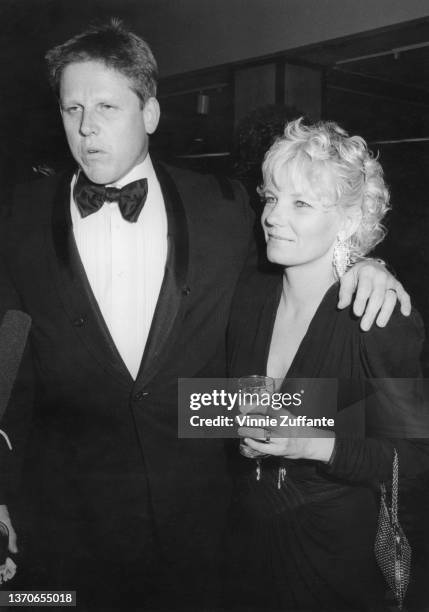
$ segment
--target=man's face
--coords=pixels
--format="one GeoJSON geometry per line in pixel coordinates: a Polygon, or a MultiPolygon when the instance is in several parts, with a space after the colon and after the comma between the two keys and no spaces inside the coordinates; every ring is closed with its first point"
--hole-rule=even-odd
{"type": "Polygon", "coordinates": [[[159,107],[155,98],[150,98],[142,109],[140,99],[132,89],[130,80],[119,72],[98,61],[85,61],[68,65],[62,73],[60,85],[60,101],[63,124],[70,149],[74,158],[90,180],[99,184],[113,183],[121,178],[145,158],[148,150],[148,135],[155,131],[159,118],[159,107]]]}

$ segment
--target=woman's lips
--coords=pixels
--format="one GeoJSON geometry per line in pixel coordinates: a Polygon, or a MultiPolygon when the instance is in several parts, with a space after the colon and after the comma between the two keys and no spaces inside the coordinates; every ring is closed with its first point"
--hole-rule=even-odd
{"type": "Polygon", "coordinates": [[[273,234],[269,233],[268,236],[269,239],[284,241],[288,242],[292,242],[295,241],[286,237],[280,236],[276,234],[273,234]]]}

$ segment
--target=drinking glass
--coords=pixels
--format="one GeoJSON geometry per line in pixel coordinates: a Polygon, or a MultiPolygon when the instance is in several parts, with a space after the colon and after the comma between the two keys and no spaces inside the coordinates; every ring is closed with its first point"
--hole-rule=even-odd
{"type": "MultiPolygon", "coordinates": [[[[239,378],[238,383],[239,390],[243,393],[255,394],[260,398],[267,394],[271,396],[274,390],[274,379],[268,376],[256,375],[250,375],[239,378]]],[[[260,459],[266,455],[247,446],[241,438],[239,449],[241,454],[247,458],[256,459],[260,459]]],[[[258,402],[259,407],[258,414],[264,415],[267,413],[268,405],[262,405],[258,402]]],[[[241,404],[241,412],[245,414],[246,412],[246,403],[241,404]]],[[[249,402],[249,411],[253,404],[249,402]]]]}

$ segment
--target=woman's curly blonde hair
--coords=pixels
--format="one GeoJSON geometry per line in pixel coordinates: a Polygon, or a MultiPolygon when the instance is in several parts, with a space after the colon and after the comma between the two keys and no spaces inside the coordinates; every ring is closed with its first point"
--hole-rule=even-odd
{"type": "Polygon", "coordinates": [[[360,223],[350,238],[351,260],[355,261],[367,254],[384,238],[386,231],[381,221],[389,209],[389,193],[384,181],[382,167],[369,150],[364,139],[358,136],[350,136],[334,122],[321,122],[311,125],[304,125],[301,118],[286,124],[284,135],[278,138],[265,155],[263,166],[264,185],[279,184],[279,179],[284,172],[284,165],[291,161],[298,162],[300,166],[316,165],[319,177],[324,168],[332,170],[335,181],[335,189],[336,201],[331,203],[340,206],[344,209],[351,208],[359,209],[361,214],[360,223]]]}

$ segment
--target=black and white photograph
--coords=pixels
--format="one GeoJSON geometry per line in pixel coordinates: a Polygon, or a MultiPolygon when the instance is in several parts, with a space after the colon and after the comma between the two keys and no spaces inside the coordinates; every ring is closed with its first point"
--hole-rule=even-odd
{"type": "Polygon", "coordinates": [[[429,612],[429,134],[429,2],[423,0],[0,0],[0,562],[0,608],[73,608],[81,612],[429,612]]]}

